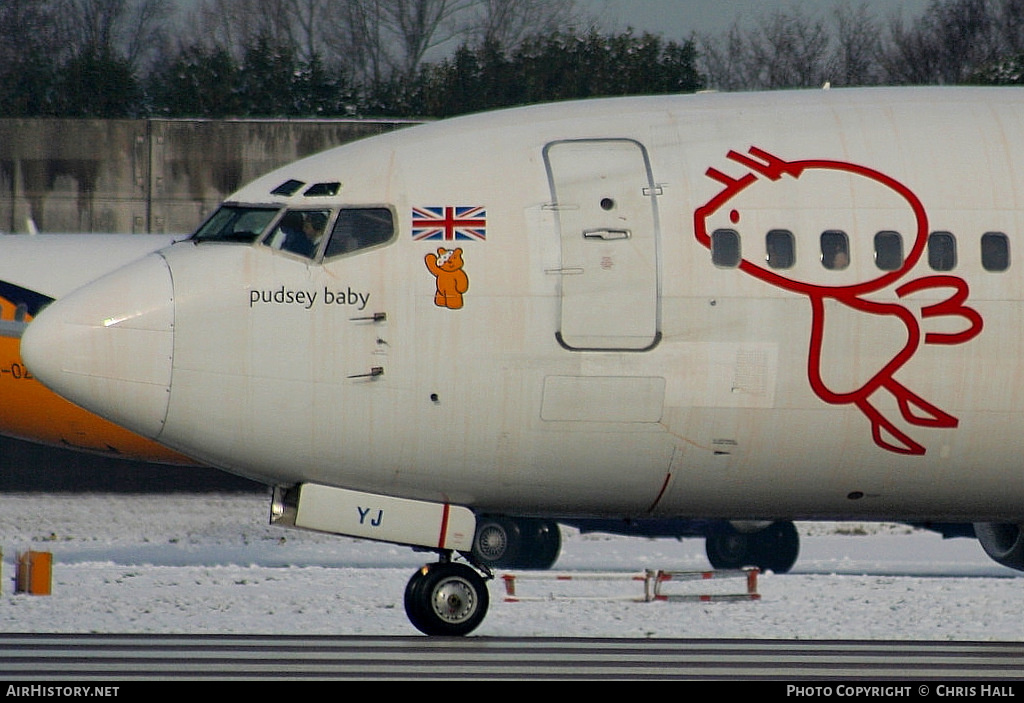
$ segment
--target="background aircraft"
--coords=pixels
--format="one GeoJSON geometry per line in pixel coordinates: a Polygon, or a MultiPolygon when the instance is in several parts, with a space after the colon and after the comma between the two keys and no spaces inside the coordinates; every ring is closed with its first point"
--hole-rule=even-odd
{"type": "Polygon", "coordinates": [[[20,357],[20,337],[26,326],[40,310],[57,298],[108,272],[184,237],[164,235],[7,235],[0,237],[0,396],[0,434],[28,441],[130,459],[182,465],[195,463],[181,455],[82,409],[55,395],[35,380],[20,357]]]}

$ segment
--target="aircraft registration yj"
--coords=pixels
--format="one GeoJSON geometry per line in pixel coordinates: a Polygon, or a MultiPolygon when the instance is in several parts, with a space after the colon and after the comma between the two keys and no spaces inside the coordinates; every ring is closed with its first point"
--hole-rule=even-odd
{"type": "Polygon", "coordinates": [[[419,126],[340,147],[277,170],[238,191],[185,242],[176,243],[64,296],[41,313],[23,336],[22,353],[32,373],[53,391],[119,425],[202,462],[276,486],[271,518],[281,524],[408,545],[440,554],[409,581],[404,604],[413,624],[427,634],[468,634],[486,615],[488,568],[469,552],[477,519],[492,514],[576,518],[862,519],[971,522],[988,554],[1004,565],[1024,570],[1024,394],[1023,282],[1011,253],[1024,229],[1024,173],[1016,156],[1024,150],[1024,94],[1015,89],[837,89],[833,90],[606,99],[498,111],[419,126]]]}

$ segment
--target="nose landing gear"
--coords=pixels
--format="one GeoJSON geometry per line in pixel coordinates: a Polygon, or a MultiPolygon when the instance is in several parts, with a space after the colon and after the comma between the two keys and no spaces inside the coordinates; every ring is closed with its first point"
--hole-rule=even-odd
{"type": "MultiPolygon", "coordinates": [[[[463,636],[473,631],[483,620],[489,606],[489,595],[485,578],[467,564],[451,562],[451,552],[442,552],[440,561],[422,566],[410,579],[405,590],[404,603],[407,615],[411,623],[424,634],[435,636],[463,636]]],[[[493,575],[489,570],[482,568],[489,580],[493,575]]]]}

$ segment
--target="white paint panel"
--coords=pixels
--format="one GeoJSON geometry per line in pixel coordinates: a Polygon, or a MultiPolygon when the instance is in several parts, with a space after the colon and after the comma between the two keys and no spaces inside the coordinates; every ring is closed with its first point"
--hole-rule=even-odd
{"type": "Polygon", "coordinates": [[[676,407],[769,408],[774,407],[778,372],[778,347],[774,344],[742,343],[697,343],[679,345],[666,395],[666,404],[676,407]]]}
{"type": "Polygon", "coordinates": [[[658,377],[590,377],[555,376],[545,378],[542,411],[542,420],[554,421],[615,422],[655,423],[661,419],[665,392],[665,379],[658,377]]]}
{"type": "Polygon", "coordinates": [[[475,530],[475,515],[467,508],[437,503],[403,499],[313,484],[304,484],[301,488],[295,525],[301,528],[395,543],[467,551],[471,549],[475,530]]]}

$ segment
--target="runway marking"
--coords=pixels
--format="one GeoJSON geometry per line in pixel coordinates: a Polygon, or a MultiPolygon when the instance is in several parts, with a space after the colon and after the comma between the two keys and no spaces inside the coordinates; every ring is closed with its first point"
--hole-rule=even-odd
{"type": "Polygon", "coordinates": [[[802,681],[926,680],[930,679],[1024,681],[1024,642],[949,642],[833,640],[811,641],[659,639],[572,639],[468,637],[463,639],[408,637],[224,635],[0,634],[0,671],[12,681],[284,680],[329,679],[450,680],[550,680],[637,679],[802,681]]]}

